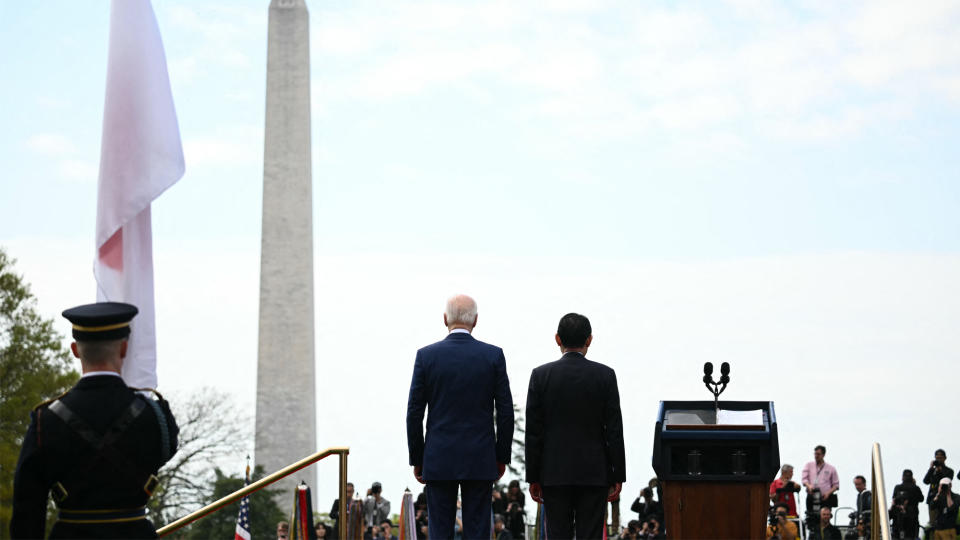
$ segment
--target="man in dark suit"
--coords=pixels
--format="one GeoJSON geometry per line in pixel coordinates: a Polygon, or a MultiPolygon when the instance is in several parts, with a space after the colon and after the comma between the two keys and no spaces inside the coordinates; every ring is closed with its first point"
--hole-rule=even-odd
{"type": "Polygon", "coordinates": [[[462,495],[463,537],[467,539],[490,538],[492,483],[501,476],[510,460],[514,422],[512,398],[502,349],[477,340],[470,335],[477,322],[477,307],[474,300],[462,294],[448,300],[444,320],[449,332],[447,338],[417,351],[409,395],[407,414],[407,433],[410,464],[418,481],[426,484],[430,539],[448,539],[453,537],[458,487],[462,495]],[[423,431],[423,418],[427,406],[426,440],[423,431]]]}
{"type": "Polygon", "coordinates": [[[138,311],[133,305],[109,302],[82,306],[64,311],[63,315],[73,323],[72,353],[80,359],[83,375],[73,388],[58,398],[40,405],[31,413],[31,421],[24,439],[15,474],[11,537],[16,538],[42,538],[45,530],[48,492],[52,493],[59,509],[58,519],[51,529],[50,538],[156,538],[155,529],[144,513],[146,502],[157,485],[156,472],[176,452],[178,428],[166,402],[158,393],[156,401],[126,386],[120,375],[127,348],[130,321],[138,311]]]}
{"type": "Polygon", "coordinates": [[[625,457],[622,422],[617,381],[614,369],[586,359],[585,354],[592,341],[592,331],[588,318],[572,312],[561,319],[555,339],[564,355],[558,360],[538,367],[531,374],[526,407],[527,423],[525,440],[526,462],[526,476],[533,499],[544,504],[547,526],[547,537],[553,540],[571,539],[575,535],[578,540],[599,539],[603,534],[605,503],[618,497],[625,475],[625,457]]]}

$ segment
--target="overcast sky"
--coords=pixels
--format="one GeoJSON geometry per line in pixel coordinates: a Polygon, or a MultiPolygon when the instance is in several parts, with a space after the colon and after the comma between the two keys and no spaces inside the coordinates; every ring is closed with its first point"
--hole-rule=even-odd
{"type": "MultiPolygon", "coordinates": [[[[708,398],[700,380],[703,361],[732,363],[728,400],[775,400],[783,461],[801,467],[820,443],[841,475],[840,505],[854,503],[853,475],[869,476],[871,443],[883,445],[888,494],[906,466],[922,477],[936,447],[948,450],[948,464],[960,465],[960,432],[952,427],[960,399],[956,367],[960,354],[960,152],[960,4],[953,2],[751,2],[656,3],[552,2],[545,7],[513,2],[366,4],[310,1],[311,37],[318,424],[318,446],[351,445],[350,476],[362,491],[377,479],[398,512],[402,489],[415,484],[406,463],[405,404],[415,350],[443,337],[444,298],[459,291],[476,297],[481,311],[475,337],[504,347],[515,401],[524,404],[530,369],[560,356],[552,338],[561,315],[573,310],[590,316],[596,334],[589,356],[618,370],[627,445],[627,505],[650,477],[653,428],[659,400],[708,398]]],[[[162,0],[156,4],[186,156],[186,175],[153,204],[160,391],[182,396],[208,385],[230,392],[250,412],[255,392],[267,2],[162,0]]],[[[0,241],[33,287],[41,312],[69,334],[61,309],[96,300],[92,269],[98,164],[108,40],[108,2],[0,2],[0,163],[0,241]]],[[[336,465],[322,466],[317,505],[323,510],[335,496],[336,465]]]]}

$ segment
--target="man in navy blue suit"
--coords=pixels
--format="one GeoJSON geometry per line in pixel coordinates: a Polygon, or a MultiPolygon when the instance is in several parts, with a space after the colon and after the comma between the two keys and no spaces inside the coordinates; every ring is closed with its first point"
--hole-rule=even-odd
{"type": "Polygon", "coordinates": [[[458,487],[462,497],[463,538],[468,539],[490,539],[492,484],[504,474],[505,466],[510,462],[514,422],[512,398],[502,349],[475,339],[471,333],[477,322],[477,303],[469,296],[459,295],[448,299],[444,320],[449,333],[445,339],[417,351],[408,401],[407,418],[407,433],[410,464],[418,481],[426,484],[429,537],[436,540],[453,538],[458,487]],[[429,407],[425,440],[423,429],[424,412],[429,407]]]}

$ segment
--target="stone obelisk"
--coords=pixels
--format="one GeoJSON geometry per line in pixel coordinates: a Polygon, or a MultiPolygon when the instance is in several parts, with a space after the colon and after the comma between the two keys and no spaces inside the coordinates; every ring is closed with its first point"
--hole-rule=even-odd
{"type": "MultiPolygon", "coordinates": [[[[309,36],[308,13],[304,0],[271,0],[269,9],[263,193],[255,450],[255,460],[269,474],[316,451],[315,367],[311,159],[309,36]]],[[[316,468],[311,467],[300,471],[273,486],[282,490],[276,497],[283,510],[292,503],[293,487],[302,479],[315,488],[316,468]]]]}

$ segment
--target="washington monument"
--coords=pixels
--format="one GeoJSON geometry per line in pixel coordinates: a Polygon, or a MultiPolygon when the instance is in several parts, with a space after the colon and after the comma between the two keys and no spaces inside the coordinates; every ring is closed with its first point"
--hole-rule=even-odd
{"type": "MultiPolygon", "coordinates": [[[[304,0],[272,0],[269,9],[261,255],[255,450],[255,462],[271,473],[316,451],[316,429],[313,279],[309,33],[309,18],[304,0]]],[[[316,467],[309,467],[274,485],[283,491],[277,496],[282,509],[291,503],[294,486],[302,480],[316,487],[316,467]]]]}

